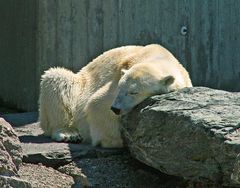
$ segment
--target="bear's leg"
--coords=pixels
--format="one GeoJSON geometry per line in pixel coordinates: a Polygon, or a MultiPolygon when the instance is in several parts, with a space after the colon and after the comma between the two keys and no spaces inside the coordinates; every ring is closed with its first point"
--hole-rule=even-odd
{"type": "Polygon", "coordinates": [[[52,133],[52,139],[59,142],[67,142],[76,143],[80,143],[84,140],[83,139],[81,136],[79,130],[75,128],[71,128],[67,127],[68,128],[64,128],[58,129],[52,133]]]}
{"type": "Polygon", "coordinates": [[[115,96],[115,92],[113,87],[114,87],[118,84],[113,84],[110,82],[97,91],[89,100],[86,110],[88,125],[89,123],[90,133],[91,137],[93,146],[100,145],[103,147],[110,148],[119,148],[123,146],[120,131],[120,127],[119,116],[116,116],[111,110],[111,104],[115,96]]]}
{"type": "Polygon", "coordinates": [[[82,141],[82,137],[81,137],[78,129],[72,126],[72,115],[71,110],[70,110],[63,104],[61,100],[57,100],[55,97],[55,101],[53,100],[46,100],[49,101],[47,105],[42,99],[42,102],[40,106],[39,113],[40,117],[39,118],[41,127],[44,131],[44,135],[49,136],[51,136],[53,140],[57,141],[70,142],[78,142],[78,143],[82,141]]]}
{"type": "Polygon", "coordinates": [[[92,146],[97,146],[101,145],[101,140],[102,136],[101,131],[100,131],[94,126],[90,126],[90,131],[92,142],[92,146]]]}
{"type": "MultiPolygon", "coordinates": [[[[97,121],[97,122],[92,118],[90,121],[90,132],[93,146],[97,146],[100,145],[101,147],[108,148],[119,148],[123,147],[123,143],[121,137],[119,128],[119,124],[117,123],[109,122],[106,121],[102,122],[97,121]]],[[[106,117],[107,120],[112,119],[108,117],[108,118],[106,117]]]]}
{"type": "Polygon", "coordinates": [[[121,138],[116,138],[107,137],[103,138],[101,142],[101,146],[104,148],[122,148],[123,146],[123,142],[121,138]]]}
{"type": "Polygon", "coordinates": [[[39,119],[40,125],[43,131],[44,131],[44,135],[46,136],[50,136],[52,131],[51,128],[50,126],[49,128],[49,123],[47,113],[46,113],[44,108],[43,105],[41,105],[39,111],[39,119]]]}

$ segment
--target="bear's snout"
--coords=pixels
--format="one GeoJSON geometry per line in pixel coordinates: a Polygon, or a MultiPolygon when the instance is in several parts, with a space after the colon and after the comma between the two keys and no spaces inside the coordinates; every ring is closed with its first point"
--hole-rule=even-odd
{"type": "Polygon", "coordinates": [[[119,115],[121,111],[121,110],[112,106],[111,105],[111,110],[117,115],[119,115]]]}

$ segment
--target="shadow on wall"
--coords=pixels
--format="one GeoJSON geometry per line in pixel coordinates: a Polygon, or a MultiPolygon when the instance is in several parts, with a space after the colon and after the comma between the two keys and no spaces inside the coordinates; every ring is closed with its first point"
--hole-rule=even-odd
{"type": "Polygon", "coordinates": [[[14,113],[4,114],[0,114],[0,118],[1,117],[3,118],[13,126],[17,126],[16,127],[24,125],[33,123],[38,121],[38,112],[27,112],[23,113],[14,113]]]}

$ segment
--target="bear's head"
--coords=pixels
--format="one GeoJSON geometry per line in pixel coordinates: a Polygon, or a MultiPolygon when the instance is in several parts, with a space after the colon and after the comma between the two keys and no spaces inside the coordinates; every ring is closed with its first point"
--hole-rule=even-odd
{"type": "Polygon", "coordinates": [[[140,63],[135,65],[128,70],[122,70],[123,75],[120,80],[118,84],[118,92],[116,97],[112,104],[111,109],[114,113],[118,115],[120,114],[124,114],[130,111],[134,107],[141,102],[147,98],[154,95],[159,94],[166,93],[170,91],[170,86],[175,81],[174,77],[159,69],[153,64],[140,63]]]}

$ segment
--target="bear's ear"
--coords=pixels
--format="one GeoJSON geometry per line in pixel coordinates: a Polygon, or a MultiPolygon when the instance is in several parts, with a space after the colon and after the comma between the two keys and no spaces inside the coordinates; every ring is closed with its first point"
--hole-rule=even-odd
{"type": "Polygon", "coordinates": [[[170,85],[174,82],[175,78],[173,76],[169,75],[170,76],[167,76],[162,80],[165,85],[170,85]]]}
{"type": "Polygon", "coordinates": [[[121,69],[121,75],[123,75],[128,71],[126,69],[121,69]]]}

